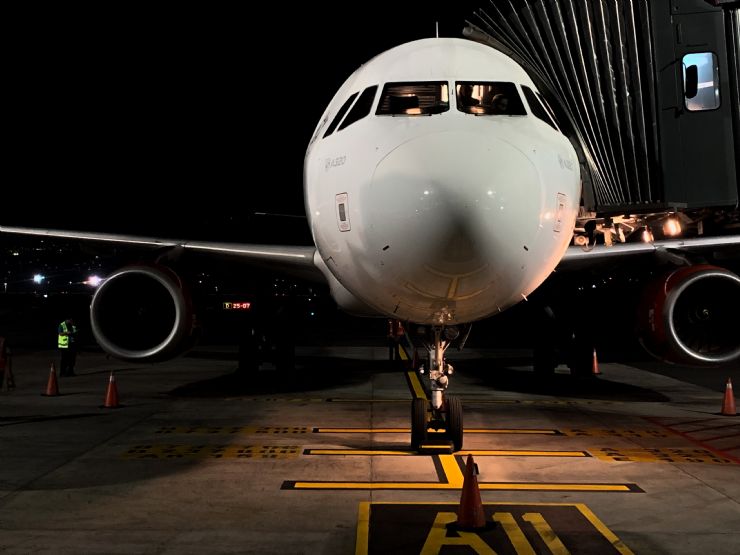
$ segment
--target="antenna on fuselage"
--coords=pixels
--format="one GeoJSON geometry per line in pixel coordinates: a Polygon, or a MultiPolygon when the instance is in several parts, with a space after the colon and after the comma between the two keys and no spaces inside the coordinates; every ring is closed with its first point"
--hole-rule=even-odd
{"type": "Polygon", "coordinates": [[[439,25],[438,21],[435,21],[436,38],[439,38],[439,25]]]}

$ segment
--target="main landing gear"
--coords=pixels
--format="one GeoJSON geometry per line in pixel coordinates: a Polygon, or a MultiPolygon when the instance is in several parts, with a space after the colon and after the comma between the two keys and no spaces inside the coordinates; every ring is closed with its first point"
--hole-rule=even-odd
{"type": "Polygon", "coordinates": [[[419,373],[428,376],[431,400],[417,398],[412,401],[411,412],[411,448],[417,451],[427,439],[427,433],[429,428],[436,430],[444,429],[446,438],[452,443],[454,452],[461,450],[463,445],[463,416],[462,403],[458,397],[445,394],[449,383],[449,378],[454,372],[452,365],[447,363],[445,359],[445,352],[451,342],[458,338],[459,332],[456,327],[436,327],[431,330],[431,337],[423,343],[428,352],[428,361],[426,367],[420,365],[419,373]]]}

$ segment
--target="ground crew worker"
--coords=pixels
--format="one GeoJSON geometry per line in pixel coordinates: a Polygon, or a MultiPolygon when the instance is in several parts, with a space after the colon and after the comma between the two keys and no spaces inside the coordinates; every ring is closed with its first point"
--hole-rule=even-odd
{"type": "Polygon", "coordinates": [[[74,368],[76,360],[76,354],[77,350],[76,339],[77,329],[72,319],[67,319],[58,326],[58,347],[61,353],[60,370],[60,376],[75,376],[74,368]]]}

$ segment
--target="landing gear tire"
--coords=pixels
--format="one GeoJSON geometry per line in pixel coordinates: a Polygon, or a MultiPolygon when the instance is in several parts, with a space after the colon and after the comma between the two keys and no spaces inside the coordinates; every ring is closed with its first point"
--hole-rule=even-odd
{"type": "Polygon", "coordinates": [[[427,429],[428,427],[427,412],[428,401],[424,399],[413,399],[411,407],[411,446],[413,450],[419,450],[422,444],[427,438],[427,429]]]}
{"type": "Polygon", "coordinates": [[[461,450],[463,446],[463,413],[462,404],[459,398],[455,396],[447,396],[447,409],[446,430],[449,438],[453,445],[453,451],[457,452],[461,450]]]}

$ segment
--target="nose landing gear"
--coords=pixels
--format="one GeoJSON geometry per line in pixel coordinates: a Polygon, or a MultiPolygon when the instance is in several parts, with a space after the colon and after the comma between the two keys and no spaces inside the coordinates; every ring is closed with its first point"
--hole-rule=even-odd
{"type": "Polygon", "coordinates": [[[457,338],[458,333],[456,328],[448,328],[436,327],[432,329],[433,339],[429,344],[424,344],[428,352],[428,371],[422,365],[419,369],[420,374],[428,374],[431,397],[430,401],[423,399],[413,399],[411,409],[411,448],[418,451],[427,438],[427,433],[429,428],[436,430],[444,429],[446,438],[452,443],[454,452],[461,450],[463,445],[463,416],[462,403],[458,397],[445,394],[449,384],[449,380],[454,371],[452,365],[446,362],[444,354],[451,341],[457,338]]]}

